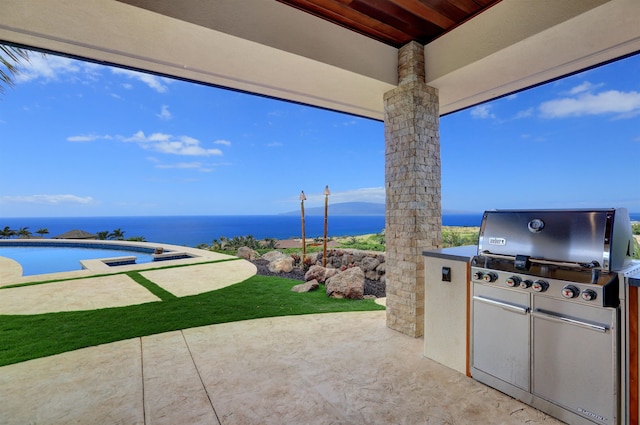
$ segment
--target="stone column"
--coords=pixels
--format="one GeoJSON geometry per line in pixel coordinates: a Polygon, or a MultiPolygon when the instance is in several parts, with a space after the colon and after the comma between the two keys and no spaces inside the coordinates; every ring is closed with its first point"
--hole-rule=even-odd
{"type": "Polygon", "coordinates": [[[385,122],[386,251],[387,327],[414,337],[422,337],[424,329],[424,263],[422,251],[441,247],[441,170],[439,140],[439,102],[437,89],[425,85],[424,47],[418,43],[412,42],[399,49],[399,87],[384,94],[385,122]]]}

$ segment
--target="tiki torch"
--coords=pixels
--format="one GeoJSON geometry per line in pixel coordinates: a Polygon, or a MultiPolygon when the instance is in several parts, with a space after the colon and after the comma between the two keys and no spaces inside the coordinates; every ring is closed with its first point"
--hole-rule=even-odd
{"type": "Polygon", "coordinates": [[[323,267],[326,267],[326,263],[327,253],[326,255],[327,247],[327,238],[328,216],[328,197],[330,194],[330,192],[327,184],[324,190],[323,194],[325,195],[325,204],[324,227],[324,232],[323,255],[323,267]]]}
{"type": "Polygon", "coordinates": [[[305,221],[304,202],[307,198],[302,190],[299,198],[301,202],[301,213],[302,235],[302,252],[303,250],[302,258],[304,262],[304,260],[306,256],[306,249],[305,228],[305,221]]]}

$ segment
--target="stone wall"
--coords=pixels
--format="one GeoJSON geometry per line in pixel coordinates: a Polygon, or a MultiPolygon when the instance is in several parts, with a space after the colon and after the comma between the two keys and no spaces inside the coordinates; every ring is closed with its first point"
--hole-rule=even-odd
{"type": "MultiPolygon", "coordinates": [[[[327,251],[327,257],[326,268],[344,269],[356,266],[361,268],[365,274],[365,278],[371,280],[385,282],[386,268],[386,256],[384,252],[356,250],[357,249],[331,249],[327,251]]],[[[314,260],[316,265],[323,266],[323,253],[319,251],[315,256],[314,260]]]]}
{"type": "Polygon", "coordinates": [[[438,248],[441,243],[441,185],[439,135],[439,103],[437,89],[427,86],[424,80],[424,47],[413,41],[399,50],[399,84],[397,88],[385,94],[385,177],[386,199],[386,228],[385,232],[387,265],[386,269],[387,327],[414,337],[422,336],[424,329],[424,266],[421,251],[438,248]]]}

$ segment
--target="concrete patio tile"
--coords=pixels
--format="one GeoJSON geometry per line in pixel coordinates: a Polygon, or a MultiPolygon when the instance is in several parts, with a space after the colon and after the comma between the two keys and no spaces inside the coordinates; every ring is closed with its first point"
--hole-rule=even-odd
{"type": "Polygon", "coordinates": [[[555,419],[422,356],[423,342],[388,329],[385,324],[385,312],[363,312],[357,313],[292,316],[231,323],[184,330],[184,335],[222,425],[243,424],[419,424],[560,424],[555,419]]]}
{"type": "Polygon", "coordinates": [[[89,310],[138,304],[160,300],[142,286],[123,274],[116,274],[107,276],[47,283],[29,286],[2,289],[0,293],[0,314],[36,314],[54,311],[68,311],[89,310]]]}
{"type": "Polygon", "coordinates": [[[171,293],[179,297],[199,294],[219,289],[245,280],[255,275],[257,271],[257,267],[250,262],[245,260],[233,260],[223,262],[204,264],[199,264],[171,269],[151,270],[140,273],[145,277],[171,293]]]}
{"type": "Polygon", "coordinates": [[[177,424],[201,425],[219,424],[209,400],[181,331],[171,332],[142,338],[142,349],[144,384],[145,424],[150,425],[170,425],[177,424]]]}
{"type": "Polygon", "coordinates": [[[49,424],[120,424],[135,425],[144,423],[143,396],[140,339],[133,339],[82,349],[71,352],[24,362],[0,368],[0,425],[49,424]]]}

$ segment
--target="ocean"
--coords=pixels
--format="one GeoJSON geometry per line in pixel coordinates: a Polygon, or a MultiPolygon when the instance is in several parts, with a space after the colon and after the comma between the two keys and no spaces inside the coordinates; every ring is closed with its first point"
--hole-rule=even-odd
{"type": "MultiPolygon", "coordinates": [[[[266,215],[264,216],[163,216],[103,217],[10,218],[0,218],[0,229],[7,227],[14,230],[27,227],[35,236],[38,229],[45,228],[49,230],[48,238],[76,229],[94,233],[119,229],[124,232],[125,239],[142,236],[147,241],[194,247],[201,244],[208,244],[222,236],[227,237],[251,235],[258,239],[271,238],[284,239],[301,237],[301,217],[285,215],[266,215]]],[[[385,228],[385,216],[328,216],[328,236],[341,236],[379,233],[385,228]]],[[[445,214],[443,218],[443,226],[480,226],[483,213],[476,214],[445,214]]],[[[306,238],[322,237],[324,232],[324,216],[306,216],[305,221],[306,238]]],[[[640,221],[640,214],[631,214],[631,220],[640,221]]]]}
{"type": "MultiPolygon", "coordinates": [[[[37,230],[44,228],[49,230],[48,238],[76,229],[94,233],[119,229],[124,232],[124,239],[141,236],[148,242],[157,242],[194,247],[200,244],[208,244],[222,236],[227,237],[251,235],[258,239],[271,238],[284,239],[301,237],[301,217],[286,215],[267,215],[263,216],[160,216],[100,217],[12,218],[0,218],[0,229],[8,228],[15,230],[26,227],[35,235],[37,230]]],[[[385,216],[328,216],[328,236],[340,236],[379,233],[385,228],[385,216]]],[[[482,214],[462,215],[457,214],[443,217],[445,225],[462,226],[479,226],[482,214]]],[[[305,221],[306,238],[322,237],[324,232],[324,216],[306,216],[305,221]]]]}

